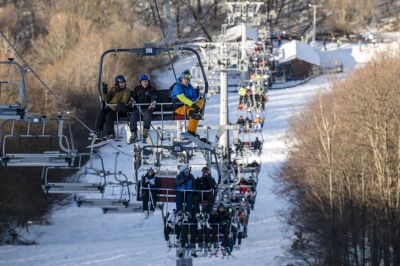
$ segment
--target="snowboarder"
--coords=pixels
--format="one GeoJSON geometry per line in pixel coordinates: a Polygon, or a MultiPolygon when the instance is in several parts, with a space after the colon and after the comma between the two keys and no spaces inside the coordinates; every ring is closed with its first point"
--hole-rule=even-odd
{"type": "Polygon", "coordinates": [[[111,139],[115,137],[114,126],[114,122],[117,118],[117,114],[123,114],[127,109],[126,103],[128,102],[129,96],[129,91],[126,86],[126,80],[123,75],[119,75],[115,77],[115,83],[110,89],[105,82],[103,85],[103,96],[106,104],[104,108],[105,109],[101,109],[97,117],[95,126],[96,130],[96,134],[99,139],[102,134],[104,123],[106,124],[106,139],[111,139]]]}
{"type": "Polygon", "coordinates": [[[155,172],[153,168],[149,168],[146,174],[142,176],[141,181],[142,190],[143,196],[143,212],[147,215],[149,214],[149,210],[148,203],[150,199],[150,212],[154,212],[157,200],[157,189],[160,187],[158,178],[156,176],[155,172]]]}
{"type": "Polygon", "coordinates": [[[182,165],[180,168],[180,173],[177,175],[176,180],[176,207],[177,211],[182,213],[183,211],[187,212],[184,214],[189,217],[190,217],[190,213],[192,212],[193,192],[192,191],[194,187],[195,179],[194,181],[194,176],[190,173],[191,169],[189,165],[182,165]],[[185,209],[184,211],[183,209],[183,204],[186,203],[185,209]]]}
{"type": "Polygon", "coordinates": [[[200,98],[198,93],[193,87],[190,83],[191,75],[189,70],[184,70],[181,74],[172,88],[170,96],[173,101],[180,101],[185,105],[176,109],[175,112],[178,115],[186,115],[190,118],[187,130],[187,133],[196,136],[196,132],[198,125],[199,120],[202,119],[202,115],[201,111],[204,105],[204,99],[200,98]]]}
{"type": "Polygon", "coordinates": [[[156,90],[150,83],[150,78],[148,74],[140,74],[139,77],[139,84],[131,91],[130,98],[128,105],[130,107],[133,109],[130,116],[130,124],[131,136],[129,142],[132,143],[136,142],[138,138],[137,131],[137,123],[143,111],[143,142],[147,142],[146,141],[148,137],[154,110],[156,106],[157,97],[156,90]],[[137,104],[146,104],[140,106],[137,104]]]}

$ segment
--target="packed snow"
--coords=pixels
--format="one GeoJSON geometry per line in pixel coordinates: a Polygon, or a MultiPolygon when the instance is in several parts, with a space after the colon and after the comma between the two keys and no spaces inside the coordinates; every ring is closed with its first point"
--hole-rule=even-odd
{"type": "MultiPolygon", "coordinates": [[[[27,233],[21,230],[25,238],[35,240],[37,245],[24,246],[0,245],[0,265],[39,265],[43,266],[92,265],[174,265],[176,260],[175,250],[167,251],[167,246],[163,236],[163,226],[159,210],[147,220],[140,213],[124,214],[103,214],[100,208],[77,208],[71,199],[71,204],[66,207],[54,209],[50,225],[31,225],[27,233]]],[[[328,89],[330,77],[320,76],[291,89],[273,90],[269,92],[269,101],[264,112],[265,122],[263,132],[264,143],[262,157],[262,167],[257,188],[258,193],[254,210],[251,215],[248,230],[248,238],[244,239],[241,249],[233,252],[234,256],[227,259],[215,258],[197,258],[193,260],[193,265],[285,265],[290,259],[286,251],[291,245],[292,232],[278,213],[287,210],[287,202],[276,195],[277,187],[274,178],[287,157],[287,146],[285,142],[285,135],[289,127],[288,119],[302,110],[318,91],[328,89]]],[[[347,73],[358,64],[367,62],[373,53],[378,50],[378,46],[365,47],[361,53],[358,46],[344,45],[339,51],[331,44],[326,52],[320,52],[322,63],[328,55],[330,60],[341,60],[347,73]]],[[[219,119],[219,94],[208,100],[204,123],[217,123],[219,119]]],[[[122,148],[124,154],[120,155],[118,163],[124,173],[131,177],[131,146],[122,148]]],[[[235,93],[229,93],[230,121],[235,122],[240,114],[236,111],[239,96],[235,93]]],[[[100,150],[106,162],[114,160],[116,150],[108,145],[100,150]]],[[[190,64],[190,59],[185,58],[178,62],[178,72],[190,64]]],[[[153,72],[153,76],[161,75],[169,72],[153,72]]],[[[165,81],[165,85],[174,80],[172,77],[165,81]]],[[[113,162],[107,167],[112,170],[113,162]]]]}

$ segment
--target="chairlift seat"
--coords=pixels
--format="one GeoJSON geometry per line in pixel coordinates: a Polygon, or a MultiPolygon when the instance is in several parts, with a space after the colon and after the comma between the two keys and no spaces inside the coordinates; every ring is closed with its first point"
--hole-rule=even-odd
{"type": "Polygon", "coordinates": [[[143,207],[141,203],[129,203],[129,204],[126,208],[125,206],[121,207],[103,207],[102,210],[104,214],[125,213],[139,213],[143,212],[143,207]]]}
{"type": "Polygon", "coordinates": [[[0,104],[0,119],[5,120],[18,120],[23,119],[25,114],[25,110],[22,108],[21,108],[20,104],[0,104]]]}
{"type": "Polygon", "coordinates": [[[78,207],[97,207],[106,208],[123,207],[127,207],[129,203],[129,199],[94,199],[76,198],[76,203],[78,207]]]}
{"type": "Polygon", "coordinates": [[[43,189],[46,193],[53,194],[74,193],[95,192],[102,193],[104,190],[104,186],[98,183],[48,183],[44,185],[43,184],[43,189]]]}
{"type": "Polygon", "coordinates": [[[23,153],[13,153],[5,154],[2,159],[4,165],[6,166],[25,167],[23,166],[32,167],[43,167],[47,166],[60,167],[70,167],[72,160],[72,155],[65,153],[61,153],[58,151],[46,151],[42,153],[25,154],[23,153]]]}

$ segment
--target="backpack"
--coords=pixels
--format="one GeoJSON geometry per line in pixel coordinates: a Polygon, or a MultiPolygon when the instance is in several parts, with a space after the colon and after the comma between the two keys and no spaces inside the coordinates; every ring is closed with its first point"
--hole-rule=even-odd
{"type": "Polygon", "coordinates": [[[175,99],[173,99],[171,94],[173,89],[176,84],[180,84],[177,82],[175,82],[169,87],[168,92],[168,93],[170,100],[175,101],[177,100],[175,99]]]}

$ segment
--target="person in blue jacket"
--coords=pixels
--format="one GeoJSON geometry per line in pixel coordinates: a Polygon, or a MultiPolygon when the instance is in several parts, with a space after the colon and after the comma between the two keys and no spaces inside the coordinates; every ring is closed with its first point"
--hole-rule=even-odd
{"type": "Polygon", "coordinates": [[[204,100],[198,96],[199,94],[193,87],[190,83],[191,75],[189,70],[184,70],[181,74],[174,85],[171,91],[171,95],[172,100],[181,102],[185,105],[180,107],[175,110],[175,114],[184,116],[185,114],[190,118],[187,130],[189,130],[186,132],[196,137],[196,132],[198,125],[199,120],[202,119],[202,115],[201,110],[204,105],[204,100]]]}
{"type": "Polygon", "coordinates": [[[189,165],[183,165],[180,167],[180,171],[176,178],[176,208],[177,212],[183,212],[183,203],[186,203],[185,209],[184,211],[189,214],[192,212],[193,191],[186,191],[189,190],[193,190],[195,185],[195,181],[194,177],[191,173],[191,169],[189,165]]]}

